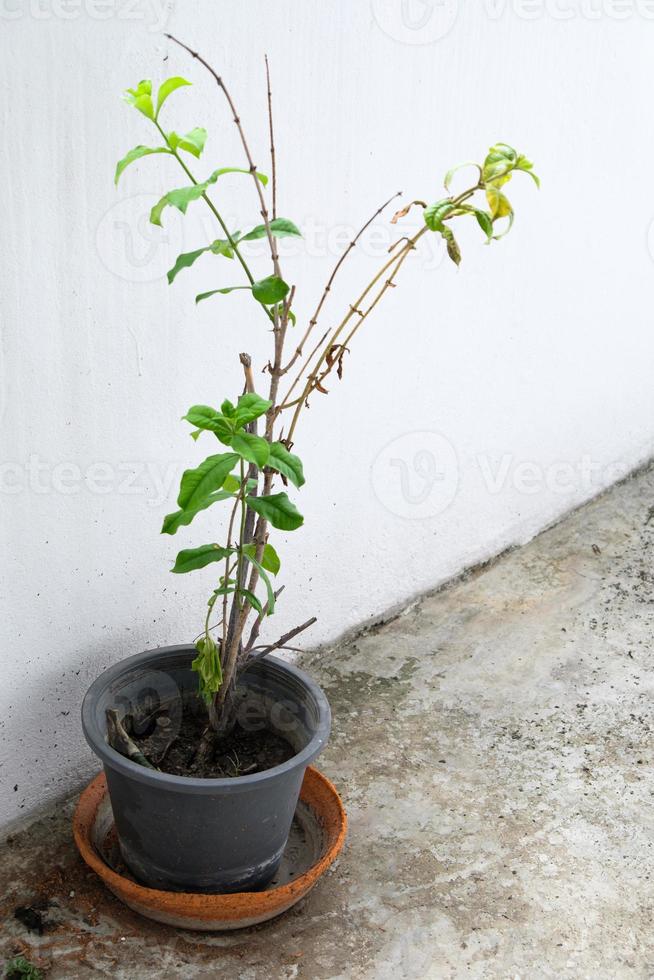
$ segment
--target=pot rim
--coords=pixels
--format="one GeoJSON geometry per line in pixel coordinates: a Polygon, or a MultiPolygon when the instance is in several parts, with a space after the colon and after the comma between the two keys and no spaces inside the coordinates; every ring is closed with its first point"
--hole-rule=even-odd
{"type": "Polygon", "coordinates": [[[282,764],[261,772],[233,777],[215,777],[205,778],[176,775],[149,769],[132,761],[115,750],[107,743],[105,733],[98,724],[95,715],[95,703],[106,687],[129,672],[157,661],[175,660],[186,654],[192,659],[196,654],[195,647],[186,643],[147,650],[124,659],[103,671],[90,686],[84,698],[81,711],[82,727],[87,743],[104,764],[126,776],[155,788],[186,793],[242,792],[249,787],[254,788],[291,770],[309,765],[321,751],[329,737],[331,726],[331,709],[324,692],[307,673],[279,658],[269,655],[252,664],[253,672],[259,665],[272,667],[280,673],[289,675],[307,690],[317,709],[318,721],[316,732],[304,748],[282,764]]]}

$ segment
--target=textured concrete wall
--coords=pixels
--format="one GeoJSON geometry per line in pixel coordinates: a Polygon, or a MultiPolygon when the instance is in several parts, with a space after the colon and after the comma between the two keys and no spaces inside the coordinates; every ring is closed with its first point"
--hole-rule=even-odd
{"type": "MultiPolygon", "coordinates": [[[[545,182],[539,195],[526,177],[511,188],[519,218],[509,238],[486,249],[472,223],[460,233],[465,260],[457,272],[433,241],[404,268],[400,284],[371,321],[328,398],[317,397],[296,436],[309,481],[300,496],[306,527],[279,544],[287,593],[270,635],[315,612],[320,620],[307,642],[326,641],[511,543],[521,541],[649,455],[652,443],[652,318],[654,269],[647,241],[654,209],[651,175],[654,130],[642,116],[643,94],[652,90],[654,13],[645,2],[514,3],[324,2],[207,2],[1,0],[0,9],[3,207],[0,272],[3,303],[0,389],[3,669],[0,714],[0,821],[10,821],[70,786],[93,765],[79,737],[78,708],[84,689],[98,670],[133,651],[194,636],[212,575],[208,572],[179,580],[167,572],[179,541],[158,537],[161,519],[172,507],[179,470],[202,457],[179,418],[192,402],[215,403],[241,386],[236,352],[248,349],[263,364],[269,337],[243,293],[193,306],[195,292],[236,281],[237,269],[206,259],[169,288],[164,276],[178,252],[204,244],[215,234],[199,205],[185,219],[170,213],[162,231],[149,228],[146,213],[159,194],[181,183],[172,161],[151,158],[130,169],[116,192],[112,167],[128,148],[152,139],[147,122],[120,102],[121,90],[143,78],[185,74],[195,86],[172,97],[165,121],[172,129],[206,124],[211,136],[199,173],[243,163],[233,127],[214,85],[161,35],[166,27],[205,52],[230,82],[262,168],[267,163],[262,53],[271,56],[276,100],[281,212],[303,227],[304,244],[285,248],[287,277],[298,284],[297,312],[306,319],[348,234],[392,191],[434,200],[449,165],[478,156],[499,138],[532,155],[545,182]]],[[[351,263],[326,310],[325,326],[334,320],[382,260],[393,233],[379,220],[351,263]]],[[[232,227],[257,223],[249,182],[234,176],[217,191],[232,227]]],[[[212,512],[178,538],[191,545],[216,536],[212,512]]]]}

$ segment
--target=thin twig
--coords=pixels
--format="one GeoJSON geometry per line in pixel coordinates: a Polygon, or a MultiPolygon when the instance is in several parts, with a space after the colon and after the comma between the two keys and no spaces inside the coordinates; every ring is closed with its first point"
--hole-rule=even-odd
{"type": "MultiPolygon", "coordinates": [[[[282,375],[286,374],[294,365],[303,352],[303,347],[317,322],[327,297],[331,289],[336,276],[345,260],[355,246],[362,235],[374,221],[396,197],[401,196],[401,192],[397,192],[378,208],[359,230],[338,260],[328,280],[316,309],[301,340],[288,364],[282,370],[282,375]]],[[[293,383],[287,393],[287,398],[294,389],[303,373],[304,368],[302,368],[297,379],[293,383]]],[[[307,361],[310,363],[312,355],[307,361]]]]}
{"type": "Polygon", "coordinates": [[[271,168],[272,196],[272,211],[273,221],[277,216],[277,193],[276,170],[276,162],[273,121],[272,104],[272,98],[268,57],[266,53],[265,58],[267,89],[267,95],[269,126],[270,142],[271,168]]]}
{"type": "MultiPolygon", "coordinates": [[[[227,612],[228,601],[227,586],[230,573],[230,555],[228,554],[225,560],[225,568],[223,585],[224,589],[223,602],[223,612],[222,621],[223,627],[220,654],[221,664],[224,676],[226,667],[226,655],[229,619],[227,612]]],[[[240,497],[243,491],[242,485],[239,492],[236,496],[230,517],[228,528],[226,544],[226,549],[231,549],[231,538],[236,515],[240,501],[240,497]]]]}
{"type": "Polygon", "coordinates": [[[261,213],[265,227],[274,267],[275,275],[281,278],[278,254],[274,239],[270,227],[269,218],[260,180],[257,175],[257,168],[254,162],[237,110],[230,94],[222,78],[201,55],[172,35],[166,32],[165,36],[181,47],[202,64],[212,76],[223,93],[227,101],[242,144],[255,185],[261,208],[261,213]]]}
{"type": "MultiPolygon", "coordinates": [[[[268,615],[269,605],[268,600],[254,622],[247,642],[244,647],[243,653],[245,659],[253,648],[258,637],[263,620],[268,615]]],[[[276,601],[286,586],[282,586],[273,593],[276,601]]]]}
{"type": "MultiPolygon", "coordinates": [[[[415,248],[417,241],[428,231],[426,224],[412,237],[408,239],[399,253],[395,253],[384,265],[349,310],[341,322],[333,331],[310,373],[300,396],[289,402],[289,391],[281,402],[280,411],[291,407],[295,409],[286,439],[292,442],[295,429],[302,410],[307,403],[308,396],[330,371],[333,364],[320,375],[320,369],[343,331],[354,315],[358,315],[360,319],[353,330],[348,334],[343,346],[347,346],[350,339],[387,289],[394,285],[392,278],[408,255],[415,248]],[[367,311],[363,312],[361,307],[366,297],[392,266],[394,270],[386,280],[379,294],[367,311]]],[[[480,188],[476,184],[452,200],[452,210],[470,197],[480,188]]],[[[312,362],[313,356],[305,364],[304,370],[312,362]]]]}
{"type": "Polygon", "coordinates": [[[287,438],[292,442],[294,433],[299,417],[308,397],[314,388],[321,367],[326,359],[327,355],[353,316],[357,315],[363,318],[361,307],[367,296],[379,281],[405,252],[413,250],[417,241],[429,229],[425,226],[412,238],[402,250],[399,255],[395,255],[385,263],[370,283],[366,287],[340,323],[331,334],[320,356],[311,371],[300,397],[289,403],[287,396],[282,403],[282,409],[296,406],[293,415],[287,438]]]}
{"type": "Polygon", "coordinates": [[[299,626],[291,630],[274,643],[264,647],[254,656],[250,656],[243,667],[249,667],[253,663],[277,649],[287,647],[288,643],[299,634],[311,626],[317,621],[317,617],[314,616],[299,626]]]}

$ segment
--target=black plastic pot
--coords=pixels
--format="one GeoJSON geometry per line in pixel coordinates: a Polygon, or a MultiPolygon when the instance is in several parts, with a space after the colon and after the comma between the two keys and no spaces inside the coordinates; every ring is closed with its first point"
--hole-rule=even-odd
{"type": "Polygon", "coordinates": [[[226,892],[254,890],[265,886],[274,876],[285,848],[306,767],[316,758],[328,740],[331,720],[329,704],[323,692],[305,673],[279,659],[270,656],[254,663],[242,678],[239,687],[239,720],[244,727],[268,727],[284,736],[297,751],[289,761],[267,771],[231,778],[203,779],[171,775],[138,766],[107,745],[105,709],[117,708],[120,715],[145,704],[173,704],[180,718],[184,694],[197,691],[197,676],[190,668],[196,652],[193,646],[176,646],[147,651],[127,659],[103,672],[89,689],[82,706],[82,724],[87,741],[104,766],[117,831],[124,860],[138,880],[150,886],[167,890],[226,892]]]}

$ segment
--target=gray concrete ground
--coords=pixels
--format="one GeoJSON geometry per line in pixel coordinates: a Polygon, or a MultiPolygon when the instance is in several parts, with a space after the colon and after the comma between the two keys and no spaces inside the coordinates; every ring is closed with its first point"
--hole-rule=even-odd
{"type": "Polygon", "coordinates": [[[333,650],[307,656],[304,662],[326,688],[334,709],[334,735],[321,765],[342,791],[350,817],[350,839],[336,867],[305,901],[277,921],[239,933],[215,935],[185,933],[148,922],[123,909],[80,864],[69,836],[70,803],[16,837],[2,851],[0,954],[23,952],[48,968],[47,978],[113,977],[122,980],[153,978],[351,978],[609,978],[654,976],[653,891],[654,785],[651,774],[654,670],[652,647],[654,512],[654,472],[649,471],[617,488],[497,563],[418,603],[398,619],[333,650]],[[49,901],[44,935],[31,933],[12,916],[15,906],[49,901]]]}

